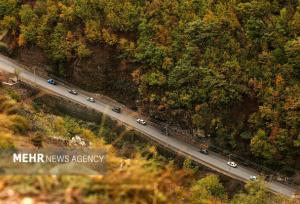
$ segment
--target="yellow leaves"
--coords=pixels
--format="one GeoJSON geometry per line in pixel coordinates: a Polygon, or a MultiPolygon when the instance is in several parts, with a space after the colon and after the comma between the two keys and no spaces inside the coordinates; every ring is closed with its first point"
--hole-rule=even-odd
{"type": "Polygon", "coordinates": [[[87,129],[83,129],[81,135],[86,139],[90,141],[91,141],[96,138],[96,136],[91,130],[87,129]]]}
{"type": "MultiPolygon", "coordinates": [[[[55,117],[51,122],[53,131],[54,131],[61,135],[65,135],[66,133],[65,126],[64,128],[65,123],[64,119],[61,117],[55,117]]],[[[45,120],[44,122],[46,122],[45,120]]]]}
{"type": "Polygon", "coordinates": [[[153,93],[151,95],[150,93],[149,100],[150,102],[154,102],[159,100],[159,96],[153,93]]]}
{"type": "Polygon", "coordinates": [[[123,49],[127,46],[128,42],[128,40],[124,38],[120,38],[119,43],[121,49],[123,49]]]}
{"type": "Polygon", "coordinates": [[[181,93],[179,97],[179,99],[182,103],[186,105],[191,101],[192,95],[189,93],[181,93]]]}
{"type": "Polygon", "coordinates": [[[241,25],[236,15],[233,11],[230,11],[229,13],[230,15],[228,19],[230,23],[233,28],[240,28],[241,26],[241,25]]]}
{"type": "Polygon", "coordinates": [[[100,22],[99,22],[92,20],[88,20],[90,21],[86,22],[84,31],[85,33],[85,35],[89,41],[94,42],[99,41],[101,39],[100,22]]]}
{"type": "Polygon", "coordinates": [[[134,51],[136,47],[135,43],[134,42],[130,42],[128,47],[129,51],[134,51]]]}
{"type": "Polygon", "coordinates": [[[192,186],[191,191],[192,195],[191,196],[191,203],[215,204],[221,203],[222,200],[226,201],[227,200],[227,196],[225,192],[225,189],[220,181],[218,176],[211,174],[199,180],[192,186]]]}
{"type": "Polygon", "coordinates": [[[284,81],[284,80],[280,74],[276,75],[275,81],[276,87],[278,87],[282,85],[283,85],[284,81]]]}
{"type": "Polygon", "coordinates": [[[116,13],[115,12],[111,12],[107,14],[106,17],[108,22],[115,22],[116,19],[118,19],[118,17],[116,13]]]}
{"type": "Polygon", "coordinates": [[[3,112],[8,113],[14,109],[15,107],[16,109],[17,102],[15,100],[9,99],[10,98],[4,96],[0,96],[0,112],[3,112]]]}
{"type": "Polygon", "coordinates": [[[141,80],[141,74],[142,74],[140,69],[135,69],[131,74],[133,81],[137,84],[139,84],[141,80]]]}
{"type": "Polygon", "coordinates": [[[74,18],[74,9],[73,7],[69,7],[60,2],[58,4],[58,8],[60,9],[61,13],[59,15],[60,19],[62,19],[64,21],[68,22],[72,22],[74,18]]]}
{"type": "Polygon", "coordinates": [[[89,57],[92,53],[86,46],[83,42],[79,42],[76,50],[77,54],[79,58],[84,58],[89,57]]]}
{"type": "Polygon", "coordinates": [[[285,101],[284,108],[286,110],[295,110],[295,111],[300,108],[300,98],[298,97],[291,96],[287,96],[285,101]]]}
{"type": "Polygon", "coordinates": [[[158,71],[154,71],[154,72],[149,73],[145,75],[144,74],[143,80],[149,84],[151,86],[163,86],[167,81],[166,77],[163,72],[158,71]]]}
{"type": "Polygon", "coordinates": [[[259,109],[259,113],[260,113],[262,118],[268,121],[269,119],[269,121],[275,118],[273,117],[276,115],[277,115],[275,110],[271,108],[273,107],[269,106],[266,106],[267,105],[263,106],[260,106],[259,109]]]}
{"type": "Polygon", "coordinates": [[[4,131],[6,132],[1,132],[1,129],[0,131],[0,149],[10,149],[14,147],[12,136],[10,132],[4,131]]]}
{"type": "Polygon", "coordinates": [[[94,181],[99,182],[103,180],[104,176],[102,175],[92,175],[91,178],[93,178],[94,181]]]}
{"type": "Polygon", "coordinates": [[[66,40],[68,41],[72,41],[73,39],[73,33],[70,31],[67,32],[66,40]]]}
{"type": "Polygon", "coordinates": [[[104,42],[112,46],[113,45],[117,44],[118,40],[117,35],[116,36],[113,32],[108,29],[102,29],[103,40],[106,41],[104,42]]]}
{"type": "Polygon", "coordinates": [[[157,155],[157,150],[155,146],[153,146],[149,147],[149,150],[148,150],[150,153],[155,155],[156,153],[157,155]]]}
{"type": "Polygon", "coordinates": [[[4,114],[0,114],[0,130],[6,129],[10,127],[12,122],[11,123],[11,119],[10,121],[9,118],[4,114]]]}
{"type": "MultiPolygon", "coordinates": [[[[1,22],[0,20],[0,25],[1,29],[0,30],[6,30],[6,31],[14,29],[13,30],[16,28],[17,21],[16,23],[16,18],[13,16],[4,16],[3,20],[1,22]]],[[[2,40],[1,38],[1,34],[0,36],[0,40],[2,40]]]]}
{"type": "Polygon", "coordinates": [[[21,47],[25,45],[26,44],[26,40],[24,35],[22,34],[20,34],[18,38],[18,45],[21,47]]]}
{"type": "Polygon", "coordinates": [[[3,95],[0,95],[0,111],[3,113],[0,113],[0,146],[9,147],[13,146],[12,145],[11,138],[11,131],[13,130],[17,132],[18,132],[19,129],[20,131],[28,129],[29,126],[26,119],[21,116],[17,115],[7,115],[7,111],[8,113],[16,107],[16,102],[3,95]]]}
{"type": "Polygon", "coordinates": [[[57,3],[59,4],[57,4],[60,9],[61,9],[66,6],[62,3],[60,2],[57,3]]]}
{"type": "Polygon", "coordinates": [[[213,12],[210,10],[209,9],[205,15],[204,14],[203,21],[207,23],[208,23],[216,21],[217,19],[213,12]]]}
{"type": "Polygon", "coordinates": [[[170,68],[173,64],[173,59],[169,57],[165,57],[163,62],[162,67],[163,68],[167,70],[171,69],[170,68]]]}
{"type": "Polygon", "coordinates": [[[13,116],[9,116],[10,121],[12,122],[11,128],[14,132],[21,133],[25,133],[28,129],[29,131],[30,124],[29,126],[29,122],[25,117],[18,115],[11,115],[13,116]]]}

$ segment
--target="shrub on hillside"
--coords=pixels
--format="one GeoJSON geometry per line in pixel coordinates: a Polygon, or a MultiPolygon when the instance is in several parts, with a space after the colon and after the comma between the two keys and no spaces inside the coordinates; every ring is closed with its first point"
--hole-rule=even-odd
{"type": "Polygon", "coordinates": [[[10,119],[12,123],[11,128],[15,133],[25,133],[29,130],[30,126],[28,121],[25,117],[18,115],[13,115],[9,117],[11,118],[10,119]]]}
{"type": "Polygon", "coordinates": [[[13,143],[13,141],[10,134],[8,133],[6,133],[0,132],[0,149],[3,150],[7,149],[11,149],[15,147],[13,143]]]}

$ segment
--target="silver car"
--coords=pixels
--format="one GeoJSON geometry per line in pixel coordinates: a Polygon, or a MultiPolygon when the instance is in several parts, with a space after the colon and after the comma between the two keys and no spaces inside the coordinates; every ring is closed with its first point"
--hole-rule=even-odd
{"type": "Polygon", "coordinates": [[[147,124],[146,121],[145,121],[142,119],[137,119],[136,122],[140,124],[145,125],[147,124]]]}
{"type": "Polygon", "coordinates": [[[228,161],[230,162],[227,162],[227,166],[228,165],[231,167],[236,168],[237,166],[238,165],[234,162],[232,161],[228,161]]]}

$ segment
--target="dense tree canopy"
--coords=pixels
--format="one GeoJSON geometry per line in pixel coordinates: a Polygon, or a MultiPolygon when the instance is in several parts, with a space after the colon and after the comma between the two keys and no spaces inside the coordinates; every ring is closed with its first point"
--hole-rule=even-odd
{"type": "Polygon", "coordinates": [[[194,129],[203,128],[214,136],[219,145],[235,148],[237,142],[242,142],[247,150],[271,163],[274,158],[279,158],[293,168],[297,163],[296,159],[299,155],[300,127],[300,89],[299,85],[300,73],[300,0],[236,0],[232,1],[222,0],[217,1],[197,0],[102,0],[26,1],[8,0],[0,2],[0,20],[1,30],[8,30],[20,47],[38,46],[47,53],[49,59],[61,74],[66,74],[65,65],[76,59],[88,58],[94,53],[89,49],[91,45],[104,45],[120,49],[122,57],[136,67],[134,74],[137,83],[144,110],[175,123],[194,129]]]}

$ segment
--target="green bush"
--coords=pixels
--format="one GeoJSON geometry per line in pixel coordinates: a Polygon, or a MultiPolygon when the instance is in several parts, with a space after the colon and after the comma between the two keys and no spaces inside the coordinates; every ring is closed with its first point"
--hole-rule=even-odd
{"type": "Polygon", "coordinates": [[[25,117],[18,115],[13,115],[9,117],[11,118],[10,119],[12,123],[11,128],[15,133],[25,133],[29,130],[30,126],[28,121],[25,117]]]}
{"type": "Polygon", "coordinates": [[[22,101],[21,100],[21,97],[16,91],[12,90],[8,90],[8,95],[14,100],[18,102],[22,101]]]}
{"type": "Polygon", "coordinates": [[[13,149],[15,147],[12,140],[11,135],[7,133],[4,133],[0,132],[0,149],[2,150],[9,149],[13,149]]]}

